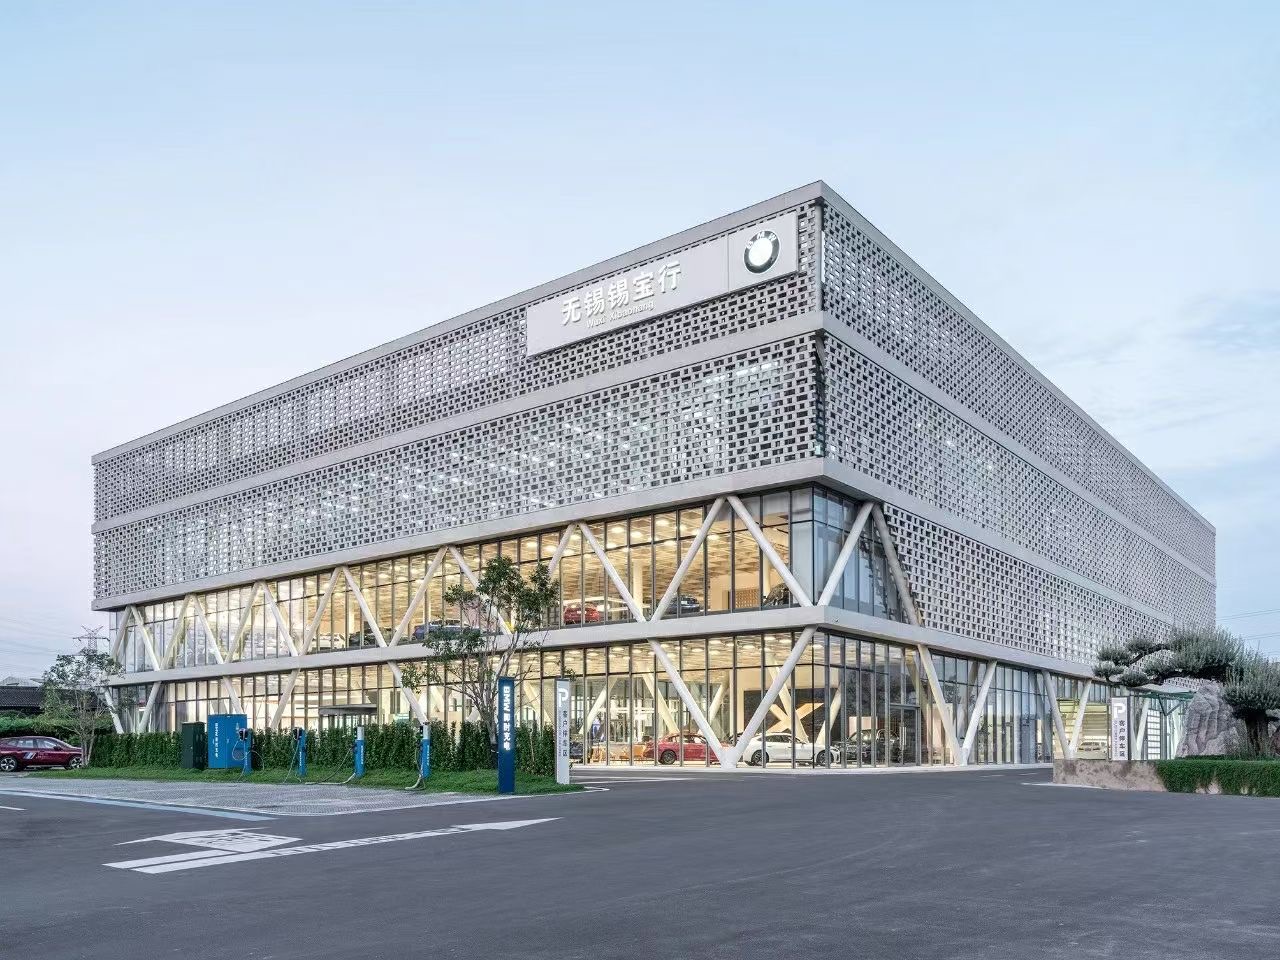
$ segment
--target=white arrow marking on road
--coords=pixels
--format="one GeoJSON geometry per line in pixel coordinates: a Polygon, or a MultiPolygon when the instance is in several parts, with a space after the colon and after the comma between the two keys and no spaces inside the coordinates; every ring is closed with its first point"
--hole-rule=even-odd
{"type": "Polygon", "coordinates": [[[0,809],[8,810],[13,811],[24,811],[24,808],[22,808],[11,806],[6,806],[0,805],[0,809]]]}
{"type": "Polygon", "coordinates": [[[458,825],[438,829],[352,839],[240,853],[227,853],[205,850],[182,854],[104,864],[105,866],[148,874],[158,874],[232,863],[330,851],[356,847],[482,831],[505,831],[552,821],[560,818],[535,819],[458,825]]]}
{"type": "Polygon", "coordinates": [[[258,833],[256,829],[234,829],[214,831],[189,831],[160,835],[123,842],[116,845],[129,845],[148,842],[165,842],[188,846],[201,847],[223,852],[236,853],[251,852],[296,842],[299,838],[258,833]]]}

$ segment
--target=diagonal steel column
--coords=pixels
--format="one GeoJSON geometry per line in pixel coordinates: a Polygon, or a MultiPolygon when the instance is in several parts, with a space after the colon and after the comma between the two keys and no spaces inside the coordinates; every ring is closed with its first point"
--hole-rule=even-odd
{"type": "Polygon", "coordinates": [[[277,704],[270,720],[269,729],[277,729],[286,704],[290,702],[293,691],[300,673],[300,669],[294,669],[282,686],[277,704]]]}
{"type": "Polygon", "coordinates": [[[649,643],[655,655],[663,667],[682,700],[722,767],[731,768],[736,766],[736,758],[732,757],[732,751],[726,752],[719,739],[712,730],[709,724],[678,671],[658,641],[650,638],[649,643]]]}
{"type": "Polygon", "coordinates": [[[578,526],[584,538],[601,563],[606,574],[627,606],[636,622],[646,622],[643,612],[613,566],[608,559],[603,549],[594,535],[585,524],[579,522],[578,526]]]}
{"type": "Polygon", "coordinates": [[[655,608],[649,621],[653,622],[661,621],[669,605],[678,593],[679,587],[707,537],[724,504],[724,498],[720,497],[714,501],[698,531],[689,549],[677,568],[669,585],[655,608]]]}
{"type": "Polygon", "coordinates": [[[800,606],[812,606],[813,604],[806,591],[796,579],[787,565],[783,563],[773,546],[763,534],[759,526],[751,516],[737,495],[729,495],[727,499],[735,513],[747,528],[750,534],[760,547],[768,560],[790,590],[793,598],[800,606]]]}
{"type": "Polygon", "coordinates": [[[411,618],[422,602],[432,579],[446,556],[447,548],[442,546],[437,552],[428,566],[421,581],[409,603],[404,615],[395,629],[389,643],[390,647],[397,645],[403,637],[411,618]]]}
{"type": "Polygon", "coordinates": [[[303,635],[302,654],[309,653],[319,626],[321,618],[327,609],[338,581],[342,567],[335,567],[331,573],[326,586],[317,605],[316,610],[303,635]]]}
{"type": "Polygon", "coordinates": [[[915,626],[923,625],[899,559],[893,539],[879,505],[874,504],[872,514],[890,570],[899,594],[900,601],[904,606],[910,623],[915,626]]]}
{"type": "Polygon", "coordinates": [[[984,675],[976,699],[970,710],[968,722],[961,748],[958,762],[962,765],[968,765],[980,720],[985,714],[985,705],[993,679],[996,673],[998,664],[996,660],[992,660],[985,664],[984,675]]]}
{"type": "Polygon", "coordinates": [[[960,746],[955,728],[954,718],[945,700],[932,658],[931,650],[920,642],[917,646],[917,653],[942,724],[944,736],[953,763],[960,764],[960,746]]]}
{"type": "Polygon", "coordinates": [[[869,500],[861,506],[849,533],[824,587],[815,605],[822,606],[829,604],[857,547],[861,534],[874,506],[869,500]]]}
{"type": "Polygon", "coordinates": [[[270,611],[276,623],[279,633],[283,634],[284,638],[292,656],[296,657],[300,654],[294,641],[289,627],[279,607],[270,585],[264,582],[263,589],[264,604],[270,611]]]}
{"type": "Polygon", "coordinates": [[[1064,723],[1058,703],[1056,688],[1053,676],[1047,669],[1041,669],[1040,675],[1044,691],[1044,695],[1050,710],[1055,737],[1065,759],[1071,759],[1070,743],[1067,736],[1064,723]]]}
{"type": "Polygon", "coordinates": [[[794,670],[801,656],[808,648],[817,630],[812,626],[804,629],[797,639],[791,651],[771,683],[768,689],[736,743],[729,752],[734,768],[739,763],[749,741],[755,736],[777,697],[794,670]]]}

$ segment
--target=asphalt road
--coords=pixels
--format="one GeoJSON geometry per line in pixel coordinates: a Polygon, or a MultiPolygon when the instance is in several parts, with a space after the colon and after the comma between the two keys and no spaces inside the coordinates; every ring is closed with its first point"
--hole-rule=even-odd
{"type": "Polygon", "coordinates": [[[0,830],[0,955],[17,958],[348,958],[357,957],[738,958],[857,957],[880,958],[1269,958],[1280,956],[1280,800],[1126,793],[1047,786],[1044,772],[867,776],[719,775],[675,781],[607,783],[608,791],[406,810],[242,822],[195,814],[0,794],[0,830]],[[240,860],[206,849],[208,864],[192,867],[194,847],[145,838],[177,832],[229,830],[284,838],[268,849],[296,851],[240,860]],[[179,858],[172,872],[149,873],[104,864],[147,862],[166,855],[179,858]],[[542,820],[501,831],[443,827],[542,820]],[[391,838],[355,846],[316,846],[370,837],[391,838]]]}

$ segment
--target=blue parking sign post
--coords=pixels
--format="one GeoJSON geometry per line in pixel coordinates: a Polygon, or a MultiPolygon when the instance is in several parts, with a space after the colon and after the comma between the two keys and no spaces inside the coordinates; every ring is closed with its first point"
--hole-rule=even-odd
{"type": "Polygon", "coordinates": [[[497,723],[498,745],[498,793],[503,794],[513,794],[515,790],[515,727],[514,704],[514,680],[509,677],[499,677],[498,682],[498,710],[497,723]]]}

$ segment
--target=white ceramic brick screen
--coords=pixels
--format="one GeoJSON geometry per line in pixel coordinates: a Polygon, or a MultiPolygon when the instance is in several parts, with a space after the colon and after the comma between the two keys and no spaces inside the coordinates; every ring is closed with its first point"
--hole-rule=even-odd
{"type": "MultiPolygon", "coordinates": [[[[887,484],[997,534],[1088,579],[1161,611],[1172,623],[1214,621],[1214,586],[1203,576],[988,437],[841,342],[828,338],[825,349],[826,418],[824,431],[827,454],[887,484]]],[[[1002,591],[994,582],[981,592],[996,598],[1002,591]]]]}
{"type": "Polygon", "coordinates": [[[1167,624],[990,547],[890,505],[884,512],[925,626],[1034,653],[1085,663],[1092,661],[1099,643],[1126,639],[1138,633],[1160,634],[1167,624]]]}
{"type": "Polygon", "coordinates": [[[817,387],[816,333],[678,369],[440,435],[111,528],[95,535],[95,587],[97,597],[110,597],[483,521],[815,456],[812,415],[817,387]]]}
{"type": "Polygon", "coordinates": [[[1215,533],[1140,467],[1135,461],[872,239],[833,209],[824,209],[822,266],[823,308],[929,382],[1057,468],[1080,485],[1213,575],[1215,559],[1215,533]]]}
{"type": "Polygon", "coordinates": [[[798,206],[800,247],[799,273],[544,354],[525,357],[524,306],[442,333],[425,332],[421,341],[367,361],[349,369],[281,393],[209,421],[129,450],[95,464],[95,519],[101,521],[372,440],[606,370],[816,310],[818,297],[814,271],[818,221],[816,205],[798,206]]]}

